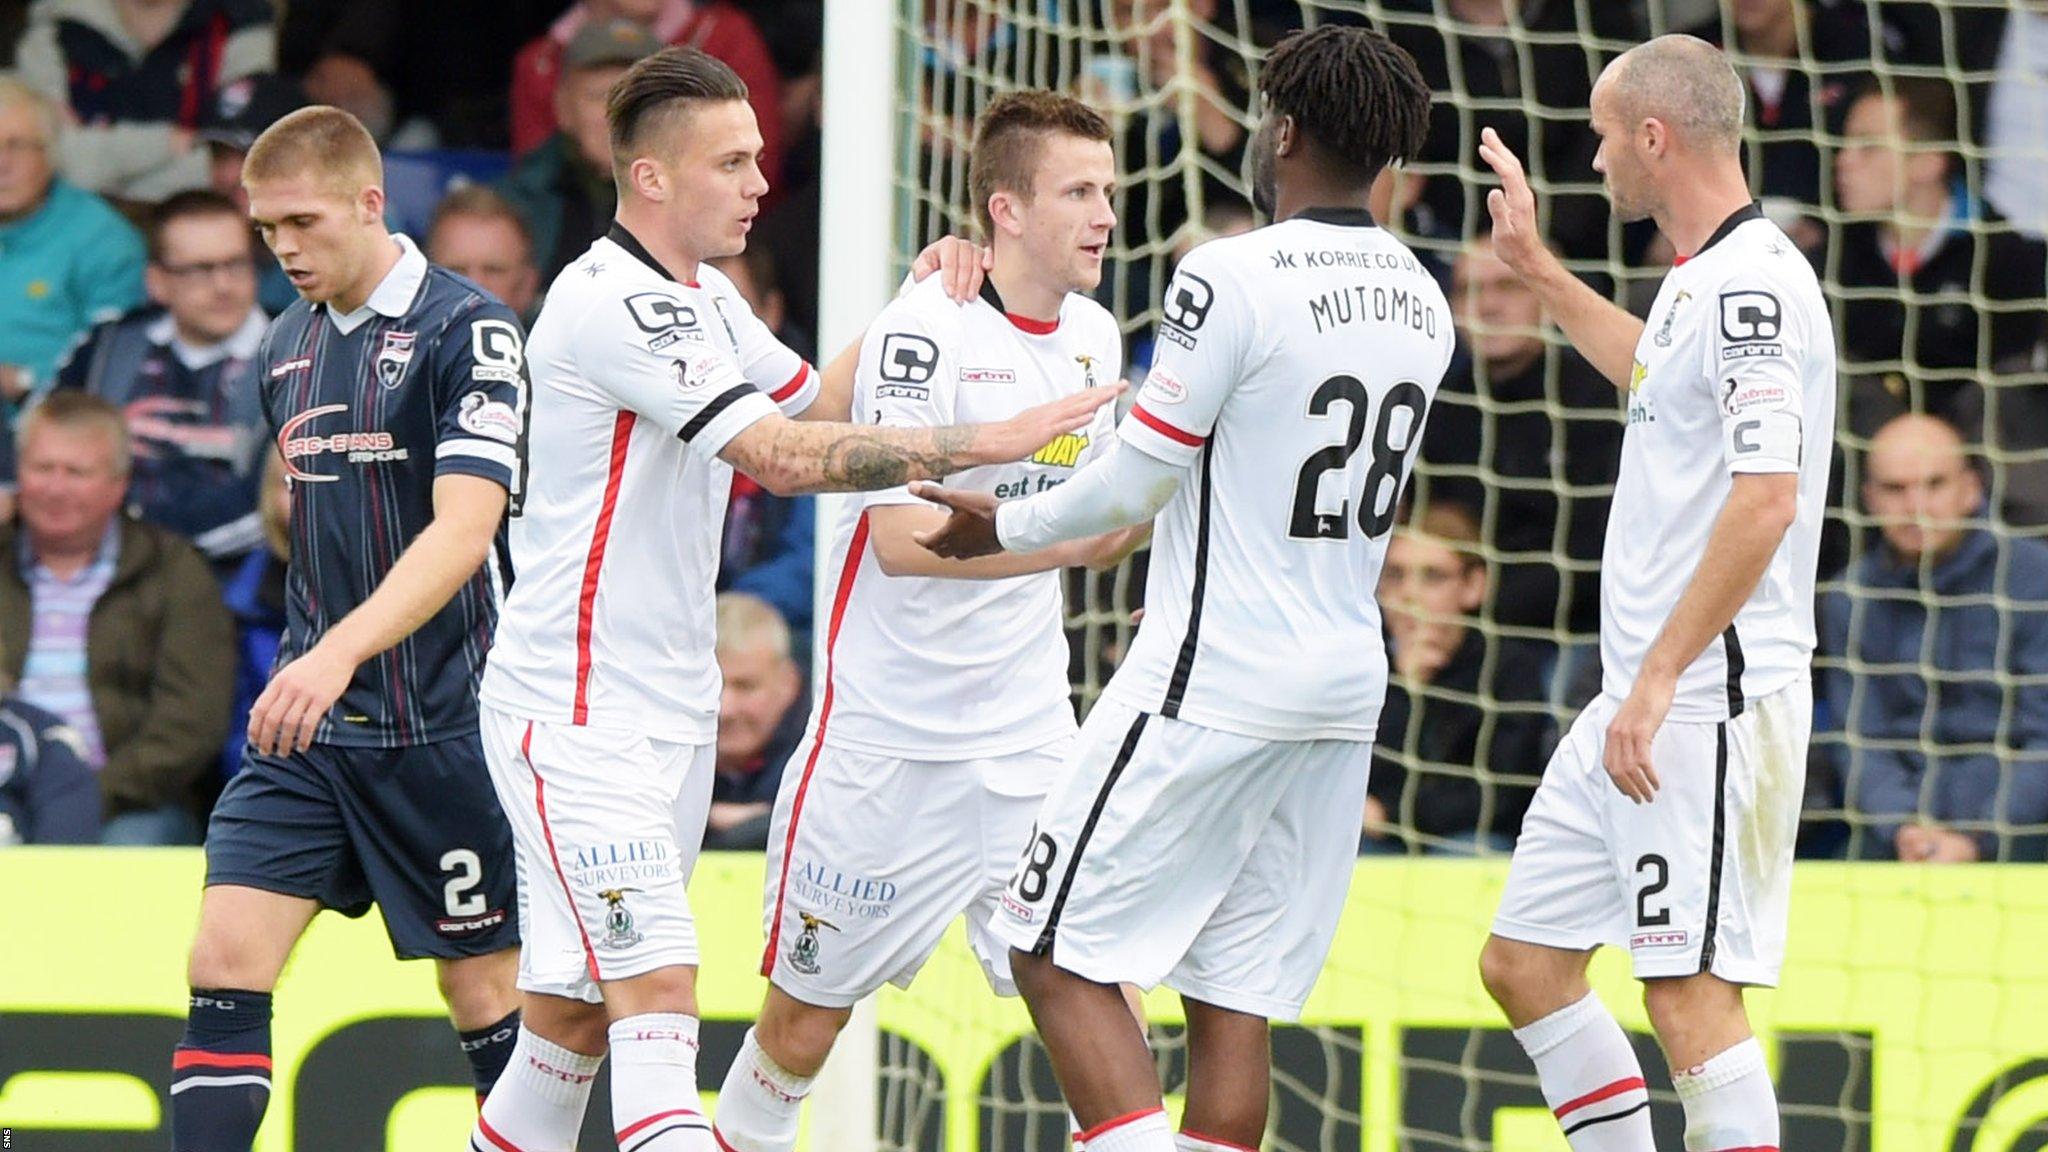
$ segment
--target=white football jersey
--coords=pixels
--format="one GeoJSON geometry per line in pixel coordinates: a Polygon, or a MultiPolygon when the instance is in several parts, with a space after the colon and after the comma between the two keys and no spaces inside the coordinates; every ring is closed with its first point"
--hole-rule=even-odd
{"type": "Polygon", "coordinates": [[[1277,224],[1202,245],[1183,259],[1166,294],[1155,363],[1119,433],[1126,446],[1193,469],[1157,518],[1142,628],[1105,693],[1132,708],[1268,740],[1374,739],[1386,684],[1387,655],[1375,593],[1386,547],[1428,410],[1454,349],[1450,310],[1436,281],[1408,249],[1359,210],[1312,210],[1277,224]]]}
{"type": "Polygon", "coordinates": [[[1604,693],[1625,700],[1650,649],[1703,559],[1714,523],[1738,473],[1798,472],[1797,515],[1760,582],[1721,639],[1710,644],[1681,675],[1668,718],[1692,723],[1725,720],[1743,711],[1744,701],[1768,695],[1809,672],[1814,643],[1815,578],[1835,429],[1836,353],[1832,328],[1819,282],[1800,250],[1753,205],[1731,217],[1698,253],[1675,266],[1663,281],[1635,353],[1621,462],[1603,550],[1601,643],[1604,693]]]}
{"type": "Polygon", "coordinates": [[[699,282],[678,282],[625,230],[616,225],[553,282],[526,346],[533,387],[526,441],[530,468],[522,511],[509,523],[514,576],[483,677],[480,698],[500,710],[530,719],[633,730],[664,742],[705,743],[715,739],[721,680],[715,660],[714,585],[733,470],[716,456],[733,437],[777,408],[795,416],[818,395],[817,373],[771,335],[717,270],[700,265],[699,282]]]}
{"type": "MultiPolygon", "coordinates": [[[[1063,632],[1060,575],[1051,571],[995,581],[885,575],[868,545],[869,508],[926,503],[899,488],[849,500],[825,570],[837,576],[827,648],[828,685],[811,720],[825,744],[876,754],[927,760],[964,760],[1017,753],[1072,734],[1076,727],[1068,686],[1068,646],[1063,632]]],[[[1099,303],[1071,293],[1051,326],[1008,316],[991,288],[964,306],[947,297],[938,277],[929,277],[883,311],[864,339],[853,399],[854,422],[916,427],[1001,421],[1033,406],[1120,379],[1122,337],[1114,319],[1099,303]]],[[[1016,499],[1056,486],[1114,441],[1114,408],[1104,408],[1088,429],[1060,437],[1027,461],[979,467],[945,478],[946,485],[1016,499]]]]}

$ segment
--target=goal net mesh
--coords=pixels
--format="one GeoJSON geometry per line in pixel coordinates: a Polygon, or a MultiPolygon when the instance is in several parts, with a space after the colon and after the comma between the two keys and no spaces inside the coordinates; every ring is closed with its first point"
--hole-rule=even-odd
{"type": "MultiPolygon", "coordinates": [[[[1564,1149],[1525,1060],[1478,987],[1474,959],[1499,889],[1499,863],[1543,761],[1497,756],[1494,745],[1536,725],[1553,740],[1598,685],[1595,580],[1620,428],[1615,394],[1572,358],[1559,332],[1500,303],[1482,260],[1491,176],[1475,152],[1482,127],[1495,127],[1526,161],[1548,237],[1575,273],[1642,315],[1671,259],[1652,229],[1613,218],[1593,167],[1586,98],[1606,61],[1648,35],[1687,30],[1727,46],[1750,86],[1745,164],[1768,213],[1814,253],[1841,329],[1852,302],[1890,303],[1893,351],[1842,336],[1841,418],[1821,585],[1853,640],[1825,651],[1799,863],[1801,919],[1783,992],[1753,997],[1779,1077],[1788,1149],[1991,1149],[1979,1129],[1998,1119],[2022,1148],[2047,1142],[2048,1091],[2037,1084],[2029,1117],[1993,1104],[2030,1079],[1983,1051],[1957,1065],[1929,1030],[1887,1036],[1899,1068],[1945,1068],[1953,1087],[1876,1075],[1879,1024],[1829,1027],[1827,1004],[1876,994],[1976,1013],[2040,1001],[2041,975],[2001,966],[2015,944],[2040,939],[2042,902],[2003,870],[1977,873],[1967,891],[1992,902],[1990,926],[1942,947],[1890,934],[1947,932],[1934,890],[1903,876],[1881,902],[1869,869],[1825,860],[1888,853],[1889,828],[1858,803],[1860,773],[1899,770],[1919,809],[2002,860],[2041,860],[2048,729],[2047,597],[2038,540],[2048,516],[2048,385],[2039,352],[2041,253],[2026,240],[2048,210],[2048,15],[2029,9],[2040,34],[1979,43],[2004,3],[1798,3],[1789,53],[1748,21],[1777,5],[1667,0],[890,0],[900,50],[893,223],[900,262],[939,235],[974,233],[966,183],[973,118],[994,94],[1028,85],[1076,93],[1111,118],[1120,162],[1119,224],[1098,297],[1124,323],[1134,383],[1148,360],[1160,293],[1180,255],[1205,239],[1252,226],[1245,169],[1259,59],[1286,30],[1328,22],[1371,23],[1418,56],[1437,96],[1428,151],[1377,190],[1375,214],[1440,271],[1460,320],[1468,386],[1443,392],[1430,422],[1457,421],[1471,443],[1422,456],[1407,494],[1417,514],[1441,503],[1469,510],[1488,587],[1460,621],[1485,653],[1478,687],[1433,684],[1396,669],[1410,721],[1383,736],[1375,769],[1400,779],[1366,837],[1384,858],[1363,869],[1307,1025],[1277,1032],[1271,1149],[1564,1149]],[[1888,94],[1936,80],[1956,104],[1954,139],[1889,141],[1904,156],[1947,153],[1956,210],[1945,225],[1977,245],[1950,283],[1871,283],[1846,251],[1883,213],[1841,202],[1839,160],[1871,140],[1848,138],[1850,106],[1868,85],[1888,94]],[[1960,424],[1983,499],[1964,514],[1992,540],[1993,575],[1956,587],[1933,560],[1887,579],[1869,448],[1878,427],[1913,410],[1960,424]],[[1481,712],[1474,742],[1446,757],[1428,719],[1438,703],[1481,712]],[[1991,767],[1996,803],[1950,812],[1958,778],[1991,767]],[[1478,808],[1461,829],[1432,819],[1446,786],[1464,781],[1478,808]],[[1835,961],[1846,945],[1802,946],[1800,932],[1816,924],[1888,954],[1835,961]],[[2032,195],[2003,194],[2006,223],[1981,207],[2032,172],[2032,195]],[[1495,860],[1459,873],[1428,858],[1474,854],[1495,860]],[[1916,636],[1904,660],[1871,636],[1916,636]],[[1944,1000],[1959,979],[1984,999],[1944,1000]],[[2032,128],[1987,130],[1999,113],[2032,128]]],[[[1065,1106],[1022,1010],[965,981],[888,996],[882,1007],[881,1146],[1046,1150],[1065,1146],[1065,1106]],[[995,1038],[979,1079],[947,1078],[930,1057],[942,1034],[995,1038]]],[[[1090,707],[1131,639],[1146,571],[1142,554],[1115,571],[1068,576],[1072,693],[1090,707]]],[[[1637,1039],[1654,1089],[1659,1146],[1680,1147],[1681,1116],[1623,966],[1604,956],[1595,979],[1637,1039]]],[[[1151,1030],[1170,1093],[1186,1071],[1181,1032],[1167,998],[1151,1030]]]]}

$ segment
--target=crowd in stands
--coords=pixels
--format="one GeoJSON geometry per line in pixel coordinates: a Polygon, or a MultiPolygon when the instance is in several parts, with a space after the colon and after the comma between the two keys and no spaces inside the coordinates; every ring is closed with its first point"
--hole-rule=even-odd
{"type": "MultiPolygon", "coordinates": [[[[1844,375],[1834,523],[1823,558],[1817,712],[1803,853],[1933,861],[2041,859],[2048,836],[2048,459],[2048,15],[2035,6],[1844,0],[1386,0],[1327,9],[1290,0],[1186,0],[1191,23],[1175,26],[1165,0],[1083,0],[1068,79],[1117,116],[1124,246],[1103,295],[1130,327],[1133,373],[1148,361],[1146,315],[1176,256],[1201,239],[1252,227],[1242,171],[1258,52],[1304,20],[1373,20],[1415,56],[1439,97],[1424,156],[1376,189],[1375,215],[1413,244],[1451,293],[1460,348],[1432,412],[1381,584],[1393,667],[1360,851],[1495,854],[1508,850],[1561,718],[1598,688],[1599,560],[1622,431],[1615,389],[1561,340],[1532,296],[1492,254],[1472,148],[1484,124],[1528,163],[1552,246],[1593,283],[1642,311],[1672,253],[1646,224],[1614,220],[1593,170],[1587,99],[1602,63],[1652,33],[1688,30],[1728,47],[1749,88],[1748,166],[1758,199],[1820,270],[1833,304],[1844,375]]],[[[748,83],[772,188],[748,253],[719,264],[786,344],[816,352],[822,0],[453,0],[429,5],[367,0],[16,0],[0,12],[0,404],[13,431],[0,444],[0,842],[195,843],[278,645],[289,499],[256,398],[252,360],[264,326],[294,295],[243,219],[240,162],[263,127],[308,101],[349,108],[386,146],[392,223],[530,321],[551,278],[606,227],[614,205],[603,95],[623,70],[666,44],[691,43],[727,61],[748,83]]],[[[807,716],[815,508],[738,479],[731,496],[719,588],[720,662],[726,677],[711,843],[757,847],[785,758],[807,716]]],[[[974,6],[933,5],[924,164],[942,200],[965,86],[1025,34],[974,6]]],[[[1114,660],[1116,646],[1093,641],[1081,662],[1114,660]]],[[[1142,556],[1117,601],[1136,605],[1142,556]]]]}

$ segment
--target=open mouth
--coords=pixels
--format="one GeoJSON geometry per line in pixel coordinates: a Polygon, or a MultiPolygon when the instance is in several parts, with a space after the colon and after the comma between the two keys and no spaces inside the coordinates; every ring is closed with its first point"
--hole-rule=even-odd
{"type": "Polygon", "coordinates": [[[1106,251],[1106,244],[1095,244],[1091,245],[1084,245],[1081,250],[1093,258],[1098,260],[1102,259],[1106,251]]]}

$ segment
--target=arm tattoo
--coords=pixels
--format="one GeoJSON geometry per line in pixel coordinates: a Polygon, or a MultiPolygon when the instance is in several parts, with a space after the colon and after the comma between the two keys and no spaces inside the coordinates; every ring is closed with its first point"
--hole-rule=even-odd
{"type": "Polygon", "coordinates": [[[814,425],[824,442],[812,445],[819,490],[876,490],[899,486],[915,480],[940,479],[978,463],[970,454],[975,432],[969,427],[950,426],[928,429],[861,427],[850,431],[843,425],[814,425]]]}

